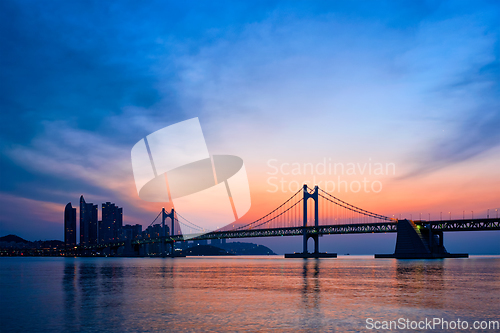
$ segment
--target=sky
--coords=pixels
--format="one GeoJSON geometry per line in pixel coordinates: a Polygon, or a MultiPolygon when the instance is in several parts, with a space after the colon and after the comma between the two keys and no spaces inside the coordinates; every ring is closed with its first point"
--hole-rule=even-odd
{"type": "MultiPolygon", "coordinates": [[[[252,207],[240,222],[251,221],[266,214],[290,196],[295,184],[346,180],[350,183],[365,180],[377,185],[367,191],[338,191],[333,194],[352,204],[389,217],[438,219],[442,215],[454,218],[495,216],[500,204],[500,4],[495,1],[164,1],[0,1],[0,80],[0,235],[16,234],[29,240],[63,238],[63,210],[68,201],[77,207],[80,195],[93,204],[111,201],[124,208],[124,224],[149,224],[165,204],[145,202],[137,196],[129,153],[136,142],[156,130],[198,116],[210,154],[233,154],[243,159],[250,184],[252,207]],[[360,165],[354,173],[314,174],[307,171],[306,163],[360,165]],[[363,165],[375,167],[380,164],[394,166],[383,172],[369,174],[363,165]]],[[[396,235],[325,236],[320,245],[330,251],[358,253],[392,252],[396,235]]],[[[458,252],[500,254],[499,232],[477,232],[445,236],[445,247],[458,252]]],[[[299,238],[256,240],[278,252],[299,250],[299,238]]]]}

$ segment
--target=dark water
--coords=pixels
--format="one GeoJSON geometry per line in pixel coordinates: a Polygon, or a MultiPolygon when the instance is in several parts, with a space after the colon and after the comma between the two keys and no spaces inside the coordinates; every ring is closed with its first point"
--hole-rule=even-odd
{"type": "Polygon", "coordinates": [[[366,319],[385,320],[439,318],[450,320],[468,320],[470,326],[474,320],[500,320],[500,257],[474,257],[462,259],[400,261],[391,259],[374,259],[370,257],[347,256],[336,259],[308,260],[283,259],[279,257],[179,258],[0,258],[1,305],[0,326],[2,332],[67,332],[210,331],[271,331],[279,332],[302,331],[366,331],[366,319]]]}

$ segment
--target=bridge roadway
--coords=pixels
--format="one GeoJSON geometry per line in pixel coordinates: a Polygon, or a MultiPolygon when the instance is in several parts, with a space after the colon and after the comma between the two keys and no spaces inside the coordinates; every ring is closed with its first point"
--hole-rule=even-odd
{"type": "MultiPolygon", "coordinates": [[[[317,227],[311,226],[306,227],[307,233],[324,235],[335,234],[383,233],[397,232],[397,221],[389,221],[387,222],[360,224],[326,225],[321,225],[317,227]]],[[[192,240],[205,240],[216,239],[266,237],[291,236],[302,236],[304,227],[292,227],[265,229],[251,229],[223,231],[206,233],[190,239],[192,240]]],[[[491,218],[487,219],[444,220],[434,221],[413,221],[417,225],[425,226],[430,225],[433,231],[477,231],[500,230],[500,219],[496,218],[491,218]]],[[[169,236],[156,238],[136,240],[131,244],[143,244],[160,242],[163,240],[168,243],[182,241],[184,240],[182,235],[169,236]]]]}

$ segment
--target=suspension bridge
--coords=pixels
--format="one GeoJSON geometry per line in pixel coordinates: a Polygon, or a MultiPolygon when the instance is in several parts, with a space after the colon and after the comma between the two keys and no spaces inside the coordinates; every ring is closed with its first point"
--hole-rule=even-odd
{"type": "Polygon", "coordinates": [[[142,247],[152,244],[159,244],[162,255],[175,257],[174,244],[186,240],[215,240],[260,237],[299,236],[303,238],[302,252],[286,254],[287,258],[313,258],[336,257],[336,253],[320,253],[319,248],[320,235],[372,233],[397,233],[396,247],[394,254],[374,255],[381,258],[397,258],[401,259],[467,257],[467,254],[450,254],[445,250],[443,233],[451,231],[467,231],[500,230],[500,219],[494,218],[451,220],[438,220],[434,221],[398,219],[392,218],[368,211],[344,201],[321,189],[317,186],[312,189],[305,185],[282,204],[261,218],[244,225],[228,225],[215,231],[209,231],[189,221],[173,209],[169,212],[162,210],[150,224],[161,226],[161,232],[153,237],[80,247],[80,251],[110,248],[115,250],[121,247],[128,247],[130,254],[138,255],[142,247]],[[190,230],[189,238],[179,232],[181,224],[184,230],[190,230]],[[314,248],[310,253],[308,246],[308,239],[314,239],[314,248]]]}

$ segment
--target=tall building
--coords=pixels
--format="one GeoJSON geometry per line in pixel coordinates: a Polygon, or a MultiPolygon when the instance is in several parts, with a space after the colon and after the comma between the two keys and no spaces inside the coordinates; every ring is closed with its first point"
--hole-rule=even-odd
{"type": "MultiPolygon", "coordinates": [[[[156,238],[162,236],[163,236],[163,229],[161,224],[154,224],[154,225],[147,226],[149,227],[144,231],[143,230],[142,237],[145,238],[156,238]]],[[[165,234],[168,235],[170,230],[168,226],[166,224],[165,226],[165,234]]]]}
{"type": "Polygon", "coordinates": [[[115,241],[121,238],[123,223],[123,209],[117,206],[113,203],[107,202],[102,204],[102,220],[99,226],[99,242],[103,243],[115,241]]]}
{"type": "Polygon", "coordinates": [[[124,225],[122,229],[123,233],[123,237],[126,239],[128,239],[132,240],[142,235],[142,225],[138,224],[135,225],[124,225]]]}
{"type": "Polygon", "coordinates": [[[80,199],[80,245],[89,245],[96,244],[98,239],[97,236],[97,224],[98,206],[91,203],[86,203],[82,195],[80,199]]]}
{"type": "Polygon", "coordinates": [[[76,208],[72,208],[71,202],[66,205],[64,213],[64,242],[66,246],[76,246],[76,208]]]}

